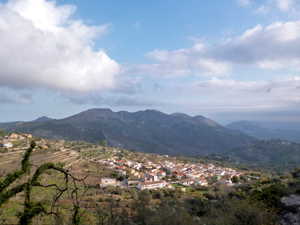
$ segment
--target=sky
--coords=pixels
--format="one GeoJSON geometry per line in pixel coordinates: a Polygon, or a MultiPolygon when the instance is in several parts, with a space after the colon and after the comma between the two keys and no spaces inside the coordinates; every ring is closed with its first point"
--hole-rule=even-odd
{"type": "Polygon", "coordinates": [[[129,0],[124,1],[110,0],[59,0],[55,1],[37,0],[0,0],[0,122],[17,121],[30,121],[42,116],[58,119],[67,117],[92,108],[109,108],[116,112],[123,110],[131,112],[149,109],[154,109],[167,113],[181,112],[192,116],[202,115],[225,125],[242,119],[275,123],[281,128],[286,124],[300,126],[300,0],[191,0],[187,1],[177,0],[151,1],[129,0]]]}

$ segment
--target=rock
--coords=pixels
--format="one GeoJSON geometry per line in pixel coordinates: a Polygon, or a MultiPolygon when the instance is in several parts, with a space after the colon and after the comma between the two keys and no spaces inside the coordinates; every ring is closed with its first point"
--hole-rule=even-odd
{"type": "Polygon", "coordinates": [[[295,194],[291,194],[293,195],[283,197],[281,198],[281,202],[286,205],[286,210],[281,214],[280,219],[280,224],[283,225],[299,225],[300,223],[300,196],[295,194]]]}
{"type": "Polygon", "coordinates": [[[287,213],[283,215],[280,220],[280,224],[283,225],[299,225],[300,221],[300,215],[298,214],[291,213],[287,213]]]}
{"type": "Polygon", "coordinates": [[[281,202],[285,204],[286,206],[299,205],[300,205],[300,196],[295,194],[291,194],[293,195],[283,197],[281,198],[281,202]]]}

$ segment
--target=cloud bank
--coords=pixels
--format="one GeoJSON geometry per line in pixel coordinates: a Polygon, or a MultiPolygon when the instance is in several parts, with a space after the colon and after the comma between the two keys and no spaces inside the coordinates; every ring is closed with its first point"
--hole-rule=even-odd
{"type": "Polygon", "coordinates": [[[185,93],[185,96],[190,96],[187,101],[192,105],[198,104],[199,107],[222,109],[249,110],[254,109],[258,111],[262,110],[280,108],[285,108],[300,107],[300,98],[299,94],[300,88],[300,76],[295,76],[269,81],[237,81],[230,79],[223,79],[213,78],[209,80],[192,82],[181,87],[181,91],[178,95],[185,93]]]}
{"type": "Polygon", "coordinates": [[[215,45],[211,45],[204,43],[197,43],[193,46],[189,48],[169,51],[155,49],[145,55],[156,62],[153,64],[137,64],[127,65],[124,71],[141,75],[144,74],[149,74],[153,77],[164,78],[170,78],[189,75],[204,76],[220,76],[229,74],[234,67],[245,66],[251,66],[255,68],[277,70],[288,69],[298,71],[300,70],[300,51],[297,50],[300,48],[300,20],[288,22],[277,22],[265,27],[259,24],[253,28],[246,31],[239,36],[232,38],[222,38],[215,45]]]}
{"type": "Polygon", "coordinates": [[[112,90],[116,88],[116,77],[119,73],[120,69],[120,65],[106,55],[102,50],[98,51],[93,51],[93,39],[97,38],[105,34],[109,31],[111,25],[107,24],[96,26],[91,26],[85,25],[83,21],[70,19],[72,15],[76,10],[75,5],[67,5],[57,6],[56,1],[34,0],[11,0],[4,4],[0,4],[0,86],[16,89],[30,88],[35,89],[37,88],[46,89],[59,93],[68,92],[75,94],[97,91],[112,90]]]}

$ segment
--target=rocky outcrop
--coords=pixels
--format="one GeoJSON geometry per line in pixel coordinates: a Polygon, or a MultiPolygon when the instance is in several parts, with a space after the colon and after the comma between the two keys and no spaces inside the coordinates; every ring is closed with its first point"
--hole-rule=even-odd
{"type": "Polygon", "coordinates": [[[299,205],[300,207],[300,195],[295,194],[291,194],[293,195],[283,197],[281,198],[281,202],[285,204],[287,206],[294,206],[297,205],[295,206],[299,205]]]}
{"type": "Polygon", "coordinates": [[[293,195],[283,197],[281,198],[281,202],[286,206],[285,210],[281,213],[280,220],[280,224],[283,225],[299,225],[300,223],[300,195],[292,194],[293,195]]]}

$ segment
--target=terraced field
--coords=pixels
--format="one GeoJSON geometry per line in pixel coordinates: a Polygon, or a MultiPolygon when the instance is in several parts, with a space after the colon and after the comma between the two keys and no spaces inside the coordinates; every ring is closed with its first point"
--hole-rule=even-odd
{"type": "MultiPolygon", "coordinates": [[[[51,162],[55,163],[59,162],[63,162],[68,165],[78,160],[76,156],[71,156],[68,151],[62,152],[57,152],[49,150],[50,151],[42,150],[38,150],[34,152],[33,152],[31,157],[30,158],[30,162],[34,165],[38,166],[44,163],[51,162]]],[[[22,150],[24,151],[18,151],[6,153],[0,153],[0,171],[3,171],[10,172],[20,168],[20,165],[23,158],[23,156],[26,151],[27,150],[22,150]]]]}

